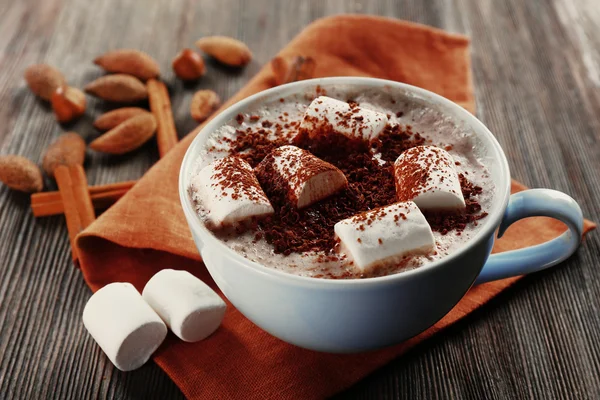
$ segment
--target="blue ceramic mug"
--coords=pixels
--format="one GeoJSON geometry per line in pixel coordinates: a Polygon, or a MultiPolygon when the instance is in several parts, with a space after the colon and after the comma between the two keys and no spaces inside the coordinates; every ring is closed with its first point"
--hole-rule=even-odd
{"type": "Polygon", "coordinates": [[[399,343],[423,331],[438,321],[456,305],[472,285],[537,271],[553,266],[570,256],[580,244],[583,228],[583,217],[579,206],[572,198],[563,193],[547,189],[533,189],[510,195],[510,173],[505,155],[491,132],[476,118],[460,106],[432,92],[401,83],[371,78],[347,77],[333,77],[296,82],[261,92],[233,105],[213,119],[197,136],[189,147],[182,164],[179,179],[180,200],[195,242],[209,272],[223,293],[239,311],[261,328],[284,341],[306,348],[320,351],[346,353],[375,349],[399,343]],[[314,94],[318,84],[323,89],[349,86],[356,90],[373,89],[404,96],[408,95],[455,118],[471,128],[486,151],[485,163],[496,185],[495,200],[476,235],[465,245],[445,258],[412,270],[393,275],[366,279],[332,280],[295,276],[260,265],[243,257],[218,240],[201,222],[188,195],[188,190],[197,160],[201,155],[210,132],[233,120],[237,114],[246,112],[261,104],[298,93],[314,94]],[[544,244],[490,256],[496,235],[501,236],[514,221],[531,216],[549,216],[564,222],[570,228],[559,237],[544,244]]]}

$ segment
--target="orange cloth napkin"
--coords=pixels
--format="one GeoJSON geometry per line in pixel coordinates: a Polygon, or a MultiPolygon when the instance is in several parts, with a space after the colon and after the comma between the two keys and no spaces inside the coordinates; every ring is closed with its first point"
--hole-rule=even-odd
{"type": "MultiPolygon", "coordinates": [[[[413,346],[476,309],[518,279],[513,278],[479,286],[472,289],[450,313],[430,329],[400,345],[379,351],[352,355],[332,355],[305,350],[285,343],[261,330],[243,316],[230,304],[222,326],[214,335],[198,343],[185,343],[170,335],[153,358],[166,372],[189,398],[261,398],[295,399],[322,398],[344,389],[413,346]]],[[[317,21],[308,27],[280,52],[281,56],[310,55],[317,61],[316,76],[370,76],[404,82],[430,90],[457,102],[473,112],[474,106],[470,67],[468,38],[419,25],[390,19],[366,16],[337,16],[317,21]]],[[[200,129],[196,129],[163,159],[155,165],[125,197],[111,208],[79,236],[77,243],[81,260],[81,269],[88,284],[94,291],[111,282],[124,281],[133,283],[140,291],[151,276],[162,268],[187,269],[217,290],[201,261],[180,207],[177,183],[179,167],[186,149],[200,129]]],[[[503,251],[543,242],[560,234],[565,229],[561,223],[544,217],[520,222],[510,229],[494,250],[503,251]]],[[[252,94],[274,85],[271,68],[267,65],[237,94],[224,107],[252,94]]],[[[513,183],[513,191],[524,190],[522,185],[513,183]]],[[[586,231],[594,228],[593,223],[586,222],[586,231]]]]}

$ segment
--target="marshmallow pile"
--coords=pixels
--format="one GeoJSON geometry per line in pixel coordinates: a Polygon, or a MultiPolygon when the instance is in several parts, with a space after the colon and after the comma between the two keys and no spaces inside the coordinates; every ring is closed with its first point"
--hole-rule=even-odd
{"type": "MultiPolygon", "coordinates": [[[[367,274],[378,268],[396,264],[411,255],[426,254],[435,250],[435,240],[431,228],[421,211],[465,210],[465,204],[454,160],[448,152],[435,146],[418,146],[407,150],[394,161],[394,174],[397,203],[359,214],[335,224],[334,229],[341,250],[361,273],[367,274]]],[[[207,166],[194,178],[192,185],[208,214],[208,220],[215,227],[238,224],[246,220],[271,215],[274,210],[261,186],[268,188],[268,193],[282,196],[292,206],[301,210],[348,187],[348,182],[342,171],[307,151],[291,145],[286,145],[273,150],[254,170],[244,161],[235,157],[226,157],[207,166]]],[[[334,134],[368,142],[378,137],[384,130],[389,122],[386,114],[360,107],[356,104],[321,96],[311,102],[302,119],[298,136],[313,139],[334,134]]]]}
{"type": "MultiPolygon", "coordinates": [[[[447,151],[434,146],[417,146],[406,151],[398,157],[394,164],[394,174],[397,203],[359,214],[339,222],[334,227],[335,234],[340,243],[340,249],[347,257],[358,271],[364,274],[372,273],[375,269],[397,264],[410,255],[426,254],[435,250],[435,239],[430,226],[421,211],[464,210],[465,204],[453,158],[447,151]]],[[[343,135],[349,138],[371,141],[381,134],[389,121],[385,114],[323,96],[320,96],[311,102],[305,113],[300,128],[304,135],[311,139],[319,135],[335,133],[343,135]]]]}
{"type": "Polygon", "coordinates": [[[459,177],[452,156],[444,150],[434,146],[418,146],[407,150],[398,157],[394,164],[394,174],[397,203],[363,213],[339,222],[333,227],[341,245],[341,249],[362,274],[372,273],[375,269],[397,264],[410,255],[426,254],[435,250],[435,241],[431,227],[420,210],[433,211],[464,210],[465,204],[461,189],[459,177]]]}
{"type": "Polygon", "coordinates": [[[281,193],[292,206],[302,209],[330,196],[347,187],[348,183],[343,173],[336,167],[295,146],[288,145],[277,148],[262,161],[254,171],[246,161],[234,156],[230,156],[217,160],[203,168],[192,180],[192,187],[207,213],[207,220],[211,229],[218,229],[228,226],[234,226],[254,218],[265,217],[274,213],[274,209],[264,192],[258,180],[267,182],[274,192],[281,193]]]}
{"type": "Polygon", "coordinates": [[[129,371],[141,367],[159,347],[167,335],[167,327],[178,337],[187,342],[196,342],[209,336],[220,326],[226,309],[226,304],[211,288],[188,272],[169,269],[164,269],[153,276],[145,286],[142,295],[129,283],[120,282],[109,284],[99,290],[88,300],[83,313],[83,324],[113,364],[122,371],[129,371]]]}

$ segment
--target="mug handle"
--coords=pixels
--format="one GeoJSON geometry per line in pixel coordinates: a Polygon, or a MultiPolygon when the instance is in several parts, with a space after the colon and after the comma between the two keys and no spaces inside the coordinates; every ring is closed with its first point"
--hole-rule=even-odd
{"type": "Polygon", "coordinates": [[[490,255],[474,284],[478,284],[510,277],[527,274],[551,267],[566,259],[575,252],[582,239],[584,221],[581,209],[575,200],[569,196],[561,192],[549,189],[530,189],[511,195],[510,199],[498,231],[498,238],[500,238],[511,224],[523,218],[538,216],[552,217],[559,220],[568,226],[568,230],[557,238],[541,244],[521,249],[494,254],[490,255]]]}

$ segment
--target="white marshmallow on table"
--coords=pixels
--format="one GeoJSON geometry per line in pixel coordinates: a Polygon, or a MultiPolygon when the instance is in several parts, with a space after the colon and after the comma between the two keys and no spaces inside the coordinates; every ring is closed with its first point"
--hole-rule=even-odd
{"type": "Polygon", "coordinates": [[[400,262],[404,256],[429,253],[435,246],[435,240],[431,229],[426,219],[414,202],[401,202],[364,212],[336,223],[334,227],[335,233],[341,244],[341,251],[347,255],[353,262],[355,267],[363,273],[368,273],[379,267],[384,267],[400,262]]]}
{"type": "Polygon", "coordinates": [[[264,184],[274,184],[277,189],[284,191],[287,199],[292,205],[300,209],[304,208],[333,194],[346,187],[348,183],[344,173],[333,165],[322,160],[307,151],[291,145],[285,145],[274,150],[256,167],[256,173],[264,184]]]}
{"type": "Polygon", "coordinates": [[[324,96],[319,96],[311,102],[306,111],[300,126],[300,130],[306,130],[310,139],[319,134],[319,128],[324,127],[331,127],[335,132],[340,133],[348,137],[361,139],[369,141],[377,137],[383,130],[389,121],[386,114],[360,107],[352,107],[346,102],[324,96]]]}
{"type": "Polygon", "coordinates": [[[143,365],[160,345],[167,335],[167,328],[165,324],[152,308],[146,303],[134,286],[129,283],[111,283],[98,290],[88,301],[83,312],[83,322],[85,327],[115,366],[122,371],[128,371],[136,369],[143,365]]]}
{"type": "Polygon", "coordinates": [[[156,312],[179,338],[187,342],[196,342],[209,336],[220,326],[226,310],[226,303],[209,286],[188,272],[182,270],[164,269],[155,274],[147,283],[142,294],[143,298],[156,312]]]}
{"type": "Polygon", "coordinates": [[[272,214],[274,210],[264,192],[260,186],[251,166],[245,161],[237,157],[230,156],[217,160],[203,168],[192,181],[192,187],[193,195],[207,211],[207,220],[215,227],[234,224],[251,218],[264,216],[272,214]]]}
{"type": "Polygon", "coordinates": [[[421,210],[442,210],[465,209],[466,205],[463,197],[458,174],[455,167],[455,163],[451,155],[443,149],[433,146],[418,146],[409,149],[402,153],[396,160],[394,164],[394,172],[396,184],[397,201],[414,201],[421,210]]]}

